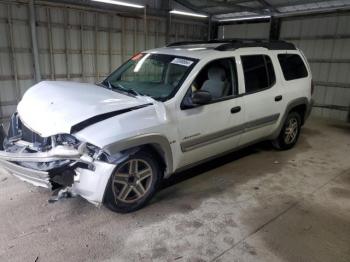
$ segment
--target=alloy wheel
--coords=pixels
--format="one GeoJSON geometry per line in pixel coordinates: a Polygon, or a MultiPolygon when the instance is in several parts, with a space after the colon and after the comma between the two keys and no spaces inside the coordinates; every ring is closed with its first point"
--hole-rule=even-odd
{"type": "Polygon", "coordinates": [[[116,171],[113,178],[113,184],[112,188],[116,201],[120,201],[126,203],[133,203],[137,201],[143,197],[149,190],[151,186],[153,177],[153,172],[151,167],[145,160],[139,159],[131,159],[121,165],[116,171]]]}
{"type": "Polygon", "coordinates": [[[299,129],[298,124],[298,122],[296,118],[293,118],[289,119],[288,123],[285,129],[284,138],[284,142],[287,144],[291,144],[296,140],[298,133],[299,129]]]}

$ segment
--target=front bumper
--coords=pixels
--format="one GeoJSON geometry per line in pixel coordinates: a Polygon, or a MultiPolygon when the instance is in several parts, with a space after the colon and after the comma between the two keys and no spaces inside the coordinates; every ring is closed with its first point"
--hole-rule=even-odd
{"type": "Polygon", "coordinates": [[[109,163],[106,158],[101,157],[101,153],[91,145],[77,140],[68,134],[62,134],[47,138],[42,137],[23,125],[17,113],[11,117],[9,131],[5,132],[4,128],[0,124],[0,166],[8,172],[18,178],[34,185],[51,189],[65,188],[73,193],[82,197],[95,204],[100,204],[103,200],[105,189],[109,180],[110,176],[116,167],[116,163],[109,163]]]}
{"type": "Polygon", "coordinates": [[[0,158],[0,165],[7,171],[17,177],[36,186],[39,186],[47,188],[51,188],[50,178],[48,172],[36,170],[24,167],[14,163],[4,160],[0,158]]]}
{"type": "Polygon", "coordinates": [[[110,177],[115,168],[114,164],[107,163],[103,161],[95,160],[83,152],[82,148],[75,149],[70,147],[58,146],[47,152],[27,153],[15,153],[0,151],[0,165],[8,172],[16,177],[33,185],[42,187],[52,189],[56,181],[54,180],[55,176],[61,176],[64,172],[68,170],[74,174],[72,178],[72,185],[66,186],[74,195],[79,195],[95,205],[99,205],[103,202],[104,192],[110,177]],[[69,164],[65,165],[57,170],[39,170],[28,167],[24,164],[36,163],[40,164],[52,161],[63,161],[68,160],[69,164]]]}
{"type": "Polygon", "coordinates": [[[49,155],[35,153],[30,157],[19,154],[0,151],[0,165],[8,172],[16,177],[33,185],[42,187],[52,189],[53,181],[51,171],[43,171],[25,167],[17,163],[19,162],[12,162],[8,159],[18,161],[29,160],[39,162],[45,160],[60,160],[64,159],[75,160],[74,163],[81,162],[79,163],[89,164],[90,168],[82,168],[81,165],[70,165],[65,167],[62,171],[70,169],[74,174],[74,181],[69,188],[72,193],[76,195],[79,195],[95,205],[99,205],[103,202],[104,194],[107,185],[110,177],[116,166],[116,165],[97,160],[90,162],[82,154],[78,159],[78,156],[66,155],[53,156],[53,154],[49,155]]]}
{"type": "Polygon", "coordinates": [[[45,163],[54,161],[65,160],[70,160],[76,162],[87,164],[88,166],[92,167],[92,159],[84,159],[84,155],[79,151],[82,149],[75,149],[70,147],[62,146],[58,146],[47,152],[26,153],[16,152],[17,153],[10,152],[0,151],[0,165],[4,167],[4,169],[19,178],[35,185],[44,187],[49,188],[51,187],[50,176],[49,171],[45,170],[39,170],[27,167],[18,163],[34,163],[45,163]]]}

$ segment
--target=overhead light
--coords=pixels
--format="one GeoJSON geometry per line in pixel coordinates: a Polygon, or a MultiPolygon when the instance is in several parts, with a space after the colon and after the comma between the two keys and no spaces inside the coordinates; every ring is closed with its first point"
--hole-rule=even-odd
{"type": "Polygon", "coordinates": [[[196,17],[205,18],[209,16],[201,14],[196,13],[188,12],[176,10],[171,10],[170,13],[173,14],[182,15],[196,17]]]}
{"type": "Polygon", "coordinates": [[[143,5],[139,5],[131,3],[119,1],[109,0],[92,0],[92,1],[104,3],[117,5],[129,7],[138,8],[144,8],[144,6],[143,5]]]}
{"type": "Polygon", "coordinates": [[[267,16],[257,16],[243,17],[233,18],[223,19],[219,20],[219,22],[223,22],[238,21],[252,20],[263,19],[269,19],[272,17],[269,15],[265,15],[267,16]]]}

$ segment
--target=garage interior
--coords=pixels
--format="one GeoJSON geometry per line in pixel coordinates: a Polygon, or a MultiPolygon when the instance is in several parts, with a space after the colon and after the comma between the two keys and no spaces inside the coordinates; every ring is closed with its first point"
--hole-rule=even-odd
{"type": "Polygon", "coordinates": [[[0,169],[0,261],[343,261],[350,262],[350,41],[350,0],[344,0],[200,0],[122,0],[130,6],[87,0],[0,0],[0,121],[6,124],[25,91],[36,83],[45,80],[63,80],[95,83],[101,81],[130,57],[141,51],[164,46],[172,42],[238,38],[242,39],[283,40],[293,43],[304,52],[310,64],[315,85],[313,110],[296,147],[288,151],[275,151],[266,143],[255,145],[180,173],[163,182],[162,189],[148,206],[136,212],[124,215],[113,213],[103,207],[96,208],[80,198],[66,199],[53,204],[47,202],[51,192],[21,182],[0,169]]]}

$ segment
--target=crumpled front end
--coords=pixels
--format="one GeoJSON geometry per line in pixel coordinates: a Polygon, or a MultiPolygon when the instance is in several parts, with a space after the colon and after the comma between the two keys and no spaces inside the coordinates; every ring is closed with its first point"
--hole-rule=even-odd
{"type": "Polygon", "coordinates": [[[77,140],[73,135],[67,134],[59,134],[48,137],[42,137],[31,130],[22,123],[17,113],[15,113],[10,120],[10,126],[7,135],[1,125],[0,136],[0,165],[6,170],[15,176],[34,185],[52,189],[52,190],[67,189],[73,194],[82,196],[92,203],[98,204],[102,202],[105,189],[109,179],[110,175],[114,171],[117,156],[110,156],[95,146],[88,143],[77,140]]]}

